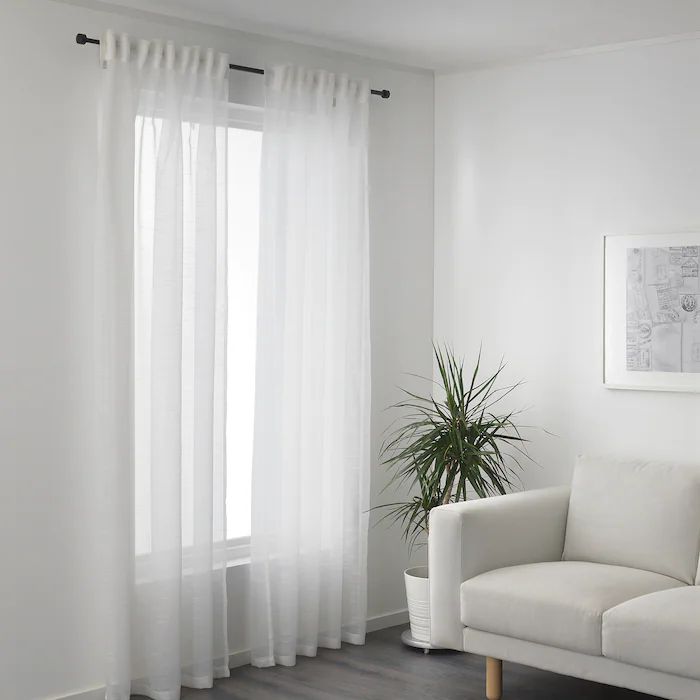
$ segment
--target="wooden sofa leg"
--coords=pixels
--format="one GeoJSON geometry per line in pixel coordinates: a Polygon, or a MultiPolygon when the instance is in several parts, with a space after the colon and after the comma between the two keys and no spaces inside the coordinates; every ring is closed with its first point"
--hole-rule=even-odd
{"type": "Polygon", "coordinates": [[[486,660],[486,696],[487,700],[501,700],[502,696],[502,661],[498,659],[487,657],[486,660]]]}

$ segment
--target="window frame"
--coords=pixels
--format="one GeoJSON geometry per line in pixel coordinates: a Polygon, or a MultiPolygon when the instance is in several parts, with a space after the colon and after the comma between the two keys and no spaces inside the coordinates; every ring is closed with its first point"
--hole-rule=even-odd
{"type": "MultiPolygon", "coordinates": [[[[230,102],[228,108],[228,128],[242,129],[262,132],[264,111],[261,106],[241,104],[230,102]]],[[[227,567],[250,563],[250,535],[246,536],[226,539],[226,551],[227,567]]],[[[228,462],[226,466],[227,482],[228,480],[228,462]]]]}
{"type": "MultiPolygon", "coordinates": [[[[228,112],[228,128],[242,129],[263,132],[263,108],[259,106],[229,103],[228,112]]],[[[226,567],[248,564],[250,560],[250,535],[241,537],[229,538],[228,535],[224,541],[226,555],[226,567]]],[[[136,570],[138,579],[139,562],[146,563],[152,556],[152,551],[147,551],[136,554],[136,570]]],[[[182,547],[182,558],[186,563],[192,555],[192,547],[182,547]]],[[[227,484],[228,482],[228,462],[226,468],[227,484]]]]}

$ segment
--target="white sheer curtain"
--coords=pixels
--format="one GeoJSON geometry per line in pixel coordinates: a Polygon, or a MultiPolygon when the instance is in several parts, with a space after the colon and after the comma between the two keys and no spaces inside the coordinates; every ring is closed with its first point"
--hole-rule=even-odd
{"type": "Polygon", "coordinates": [[[368,515],[370,374],[367,155],[369,89],[367,83],[320,71],[282,66],[267,70],[263,141],[255,431],[252,510],[250,633],[253,665],[294,664],[297,654],[315,655],[318,646],[337,648],[341,642],[364,643],[366,620],[366,548],[368,515]]]}
{"type": "Polygon", "coordinates": [[[98,410],[96,468],[104,475],[107,507],[104,514],[105,579],[107,590],[107,700],[125,700],[134,692],[159,700],[177,700],[181,686],[209,687],[214,677],[228,676],[225,575],[225,469],[226,159],[228,56],[204,49],[175,47],[171,42],[137,41],[107,31],[101,42],[102,84],[99,130],[100,222],[96,232],[96,278],[98,410]]]}

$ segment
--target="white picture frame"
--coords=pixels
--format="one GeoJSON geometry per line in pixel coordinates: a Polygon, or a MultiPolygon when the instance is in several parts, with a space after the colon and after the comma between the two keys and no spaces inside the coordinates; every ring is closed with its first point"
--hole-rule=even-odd
{"type": "MultiPolygon", "coordinates": [[[[670,272],[666,272],[669,288],[678,282],[679,254],[688,253],[687,260],[691,261],[693,249],[700,249],[700,232],[635,235],[605,235],[604,240],[604,363],[603,382],[606,388],[682,392],[700,392],[700,310],[700,288],[697,295],[688,294],[686,288],[678,287],[685,303],[680,309],[682,318],[678,318],[678,309],[669,307],[673,322],[656,322],[664,311],[657,306],[651,310],[652,321],[641,323],[636,321],[635,300],[628,301],[628,295],[636,294],[635,287],[647,289],[661,297],[660,289],[666,289],[665,285],[646,278],[657,274],[663,276],[663,265],[655,265],[657,260],[665,261],[663,249],[667,249],[670,272]],[[689,307],[698,318],[697,327],[684,324],[690,323],[689,307]],[[628,303],[633,321],[628,329],[628,303]],[[692,300],[687,296],[695,296],[695,307],[692,300]],[[628,276],[632,280],[628,291],[628,276]]],[[[681,266],[684,286],[688,266],[681,266]]],[[[687,283],[697,285],[700,281],[688,279],[687,283]]]]}

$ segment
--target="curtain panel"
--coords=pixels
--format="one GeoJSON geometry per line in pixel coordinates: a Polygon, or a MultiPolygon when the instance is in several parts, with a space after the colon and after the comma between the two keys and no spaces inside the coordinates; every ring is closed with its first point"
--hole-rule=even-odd
{"type": "Polygon", "coordinates": [[[95,465],[104,479],[106,509],[102,528],[105,555],[104,574],[107,615],[107,700],[126,700],[132,692],[160,700],[178,700],[181,686],[210,687],[214,677],[228,676],[225,569],[226,152],[228,85],[228,56],[210,50],[176,46],[171,42],[139,41],[107,31],[101,41],[102,80],[99,119],[99,221],[95,236],[96,369],[97,373],[95,465]]]}
{"type": "Polygon", "coordinates": [[[366,578],[369,466],[370,356],[369,309],[369,249],[367,155],[369,86],[366,81],[351,80],[347,76],[289,66],[267,68],[262,163],[259,290],[252,518],[250,631],[253,665],[294,664],[297,654],[314,656],[319,646],[337,648],[342,641],[363,644],[366,624],[366,578]]]}

